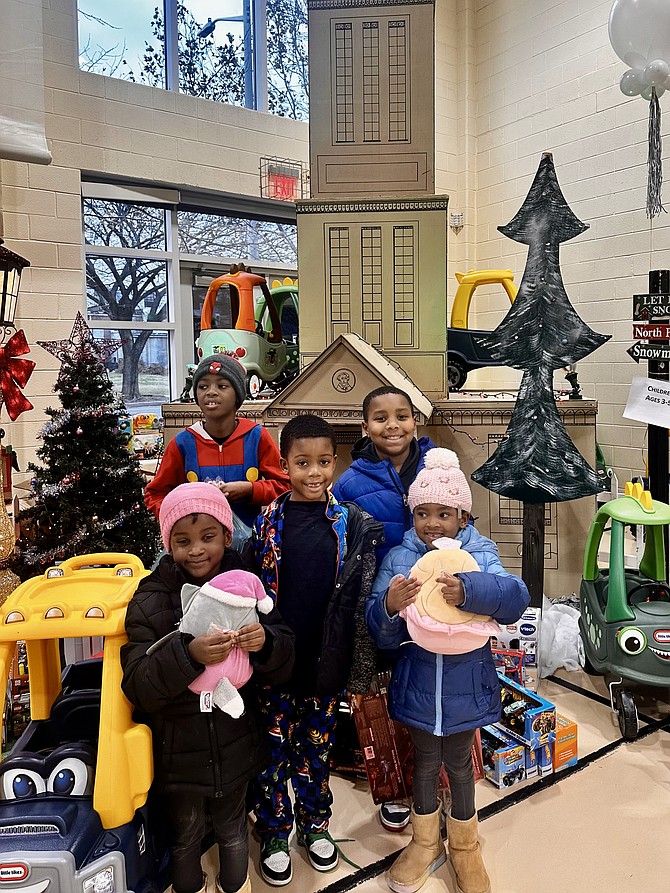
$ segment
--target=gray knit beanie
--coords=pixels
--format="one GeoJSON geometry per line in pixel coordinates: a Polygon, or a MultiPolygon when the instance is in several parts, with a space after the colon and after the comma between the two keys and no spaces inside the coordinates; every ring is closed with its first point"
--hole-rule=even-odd
{"type": "Polygon", "coordinates": [[[228,380],[235,390],[237,407],[241,406],[246,396],[246,371],[240,362],[232,356],[220,353],[203,358],[197,367],[193,375],[193,393],[198,404],[197,388],[199,380],[206,374],[218,375],[228,380]]]}

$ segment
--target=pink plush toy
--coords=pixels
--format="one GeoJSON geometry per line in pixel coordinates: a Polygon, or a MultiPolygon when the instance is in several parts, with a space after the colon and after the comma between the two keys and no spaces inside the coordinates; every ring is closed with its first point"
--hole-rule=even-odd
{"type": "MultiPolygon", "coordinates": [[[[266,593],[259,579],[251,573],[239,569],[222,573],[200,587],[190,584],[183,585],[181,594],[183,613],[180,630],[195,636],[236,630],[258,621],[259,612],[266,614],[273,609],[273,601],[266,593]]],[[[220,663],[208,666],[188,687],[195,693],[211,692],[213,704],[236,719],[244,712],[244,703],[238,691],[251,677],[252,673],[248,652],[234,647],[228,657],[220,663]]]]}

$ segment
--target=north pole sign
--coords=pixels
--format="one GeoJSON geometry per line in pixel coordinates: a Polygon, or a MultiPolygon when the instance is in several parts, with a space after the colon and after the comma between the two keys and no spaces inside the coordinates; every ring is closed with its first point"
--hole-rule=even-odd
{"type": "Polygon", "coordinates": [[[670,318],[670,294],[640,294],[638,295],[633,295],[633,321],[644,321],[659,318],[670,318]]]}
{"type": "Polygon", "coordinates": [[[656,323],[633,323],[633,329],[632,336],[634,339],[657,340],[670,340],[670,324],[656,323]]]}

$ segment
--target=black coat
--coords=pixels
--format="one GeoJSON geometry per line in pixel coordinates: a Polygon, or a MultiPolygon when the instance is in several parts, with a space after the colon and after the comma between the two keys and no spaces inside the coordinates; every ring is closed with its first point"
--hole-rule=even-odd
{"type": "MultiPolygon", "coordinates": [[[[200,697],[187,687],[205,668],[190,658],[187,647],[193,637],[183,634],[172,637],[148,656],[147,651],[152,644],[175,629],[182,616],[180,595],[182,586],[188,580],[170,555],[166,555],[152,573],[141,581],[127,609],[126,626],[129,641],[122,648],[123,692],[136,708],[136,719],[149,725],[152,731],[154,759],[154,786],[159,792],[185,788],[210,796],[220,796],[241,786],[265,768],[269,755],[266,734],[258,703],[256,684],[281,684],[290,677],[293,663],[293,636],[276,610],[259,618],[266,631],[266,642],[260,652],[249,654],[254,671],[252,678],[240,691],[245,704],[245,713],[237,720],[216,708],[209,712],[200,712],[200,697]]],[[[236,552],[226,550],[219,572],[245,567],[236,552]]]]}

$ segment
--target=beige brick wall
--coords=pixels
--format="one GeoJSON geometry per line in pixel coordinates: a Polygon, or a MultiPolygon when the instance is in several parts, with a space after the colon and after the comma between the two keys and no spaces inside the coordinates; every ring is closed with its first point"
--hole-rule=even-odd
{"type": "Polygon", "coordinates": [[[16,325],[24,328],[37,367],[24,391],[36,408],[11,424],[3,413],[1,422],[24,470],[39,443],[36,436],[45,421],[44,407],[59,404],[52,390],[59,362],[35,343],[39,340],[67,338],[77,311],[85,309],[81,209],[81,171],[141,179],[169,186],[196,188],[253,196],[259,196],[259,157],[270,155],[307,160],[307,124],[80,71],[77,64],[77,29],[75,0],[44,0],[44,57],[46,132],[53,159],[50,167],[0,160],[0,232],[9,247],[32,261],[23,274],[16,325]]]}
{"type": "MultiPolygon", "coordinates": [[[[450,194],[450,210],[465,210],[466,225],[459,235],[449,232],[449,300],[454,299],[454,269],[511,267],[519,284],[528,249],[502,236],[495,228],[509,222],[520,206],[532,182],[543,151],[552,151],[560,185],[575,214],[591,228],[561,248],[561,269],[568,296],[583,319],[597,331],[612,334],[612,341],[578,365],[585,396],[599,400],[598,439],[605,455],[622,479],[644,472],[647,427],[621,418],[632,376],[646,374],[646,364],[637,365],[626,355],[631,339],[631,295],[647,291],[647,271],[670,267],[670,222],[665,214],[650,223],[645,214],[648,104],[640,98],[625,98],[617,85],[625,67],[609,45],[607,25],[612,0],[440,0],[437,10],[437,129],[439,190],[450,194]]],[[[474,299],[471,326],[496,327],[509,304],[502,290],[491,288],[474,299]]],[[[470,374],[467,387],[504,389],[517,385],[520,375],[513,370],[491,369],[470,374]]],[[[667,98],[661,98],[666,177],[669,139],[667,98]]],[[[560,370],[555,376],[555,387],[568,387],[560,370]]],[[[670,208],[670,194],[666,185],[665,202],[670,208]]]]}
{"type": "MultiPolygon", "coordinates": [[[[456,270],[509,266],[521,280],[527,250],[496,232],[515,215],[532,181],[542,152],[552,150],[560,184],[572,209],[591,229],[561,248],[562,272],[568,295],[582,317],[598,331],[614,334],[611,342],[579,365],[585,395],[600,402],[598,436],[606,456],[623,478],[643,470],[645,427],[621,419],[632,375],[646,371],[629,360],[631,294],[646,290],[648,269],[670,267],[670,225],[665,214],[651,225],[645,216],[647,104],[621,95],[617,84],[624,68],[609,46],[606,23],[612,0],[436,0],[436,192],[450,195],[450,211],[464,211],[466,224],[458,235],[449,230],[448,296],[453,299],[456,270]]],[[[79,204],[81,171],[258,196],[258,156],[275,155],[307,159],[307,125],[77,70],[75,0],[44,0],[46,127],[54,163],[48,167],[0,161],[0,220],[7,245],[32,261],[23,278],[18,320],[30,342],[68,336],[76,310],[84,309],[84,274],[79,204]]],[[[44,407],[55,401],[51,391],[58,362],[36,345],[30,354],[39,366],[25,390],[37,409],[14,424],[1,420],[23,464],[33,453],[44,407]]],[[[492,287],[475,298],[471,326],[494,327],[505,313],[507,298],[492,287]]],[[[467,386],[507,389],[518,383],[518,372],[501,369],[472,373],[467,386]]],[[[668,146],[667,113],[662,128],[668,146]]],[[[556,386],[563,386],[562,374],[556,373],[556,386]]]]}

